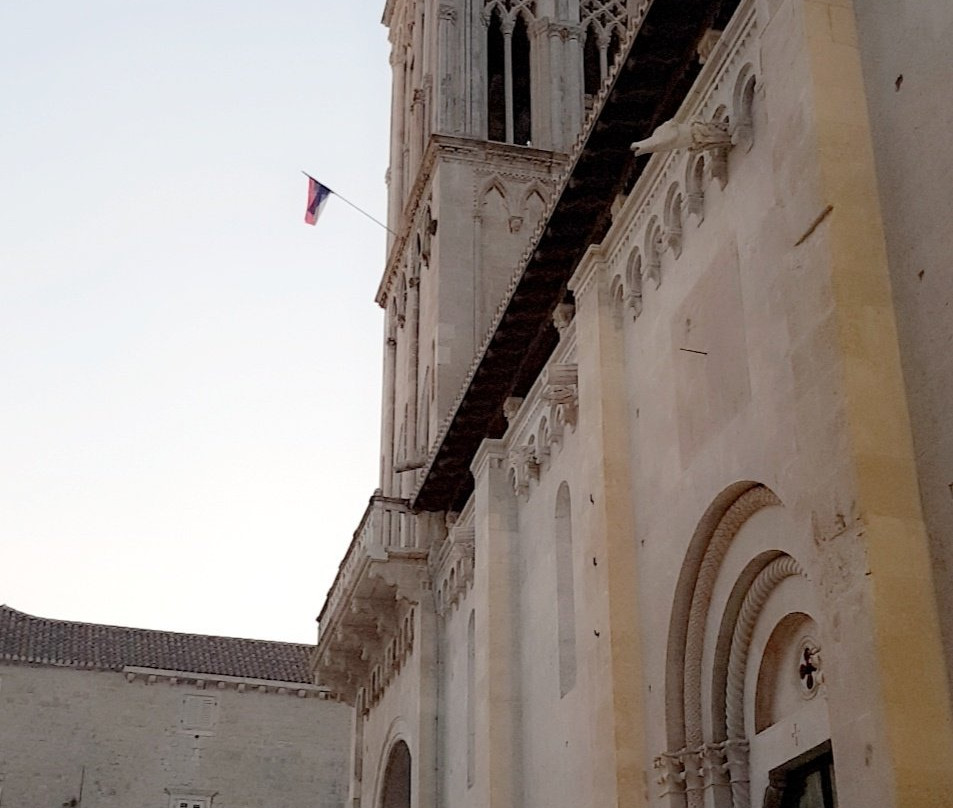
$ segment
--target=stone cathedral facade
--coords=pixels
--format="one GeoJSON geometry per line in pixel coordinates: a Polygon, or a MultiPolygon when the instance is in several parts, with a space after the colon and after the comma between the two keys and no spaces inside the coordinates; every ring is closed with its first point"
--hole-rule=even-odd
{"type": "Polygon", "coordinates": [[[551,808],[555,806],[655,806],[669,808],[923,808],[953,805],[953,413],[953,227],[953,63],[948,57],[953,5],[929,0],[387,0],[383,18],[392,42],[393,95],[389,187],[391,241],[377,299],[385,314],[380,480],[324,604],[313,665],[317,680],[353,708],[349,794],[352,808],[551,808]]]}

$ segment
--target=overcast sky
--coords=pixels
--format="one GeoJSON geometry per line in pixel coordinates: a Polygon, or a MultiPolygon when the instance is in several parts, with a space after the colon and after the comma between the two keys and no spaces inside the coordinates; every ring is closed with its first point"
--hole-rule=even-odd
{"type": "Polygon", "coordinates": [[[390,84],[382,1],[276,0],[266,3],[237,0],[30,0],[0,4],[0,603],[41,616],[172,630],[314,642],[316,616],[377,479],[382,317],[373,299],[384,262],[385,232],[332,196],[316,228],[303,224],[307,171],[383,220],[390,84]]]}

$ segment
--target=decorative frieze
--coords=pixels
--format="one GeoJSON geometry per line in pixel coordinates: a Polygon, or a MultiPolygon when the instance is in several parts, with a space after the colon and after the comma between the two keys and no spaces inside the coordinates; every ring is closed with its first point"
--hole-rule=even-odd
{"type": "Polygon", "coordinates": [[[432,577],[435,583],[434,601],[437,613],[442,616],[454,608],[472,587],[475,558],[475,530],[473,522],[472,499],[471,503],[458,518],[449,525],[447,537],[431,560],[432,577]]]}
{"type": "MultiPolygon", "coordinates": [[[[543,372],[525,400],[520,398],[508,398],[503,407],[508,421],[506,465],[514,492],[518,497],[529,498],[533,486],[550,463],[557,449],[563,442],[566,430],[574,431],[578,420],[578,369],[575,363],[555,360],[567,358],[574,346],[567,340],[560,347],[553,359],[543,372]]],[[[574,332],[567,323],[568,334],[574,332]]]]}
{"type": "Polygon", "coordinates": [[[132,683],[139,681],[147,685],[163,683],[172,686],[184,686],[195,689],[234,690],[243,694],[250,689],[262,693],[328,700],[334,696],[329,688],[308,683],[287,682],[216,674],[205,674],[132,666],[126,666],[121,670],[127,682],[132,683]]]}

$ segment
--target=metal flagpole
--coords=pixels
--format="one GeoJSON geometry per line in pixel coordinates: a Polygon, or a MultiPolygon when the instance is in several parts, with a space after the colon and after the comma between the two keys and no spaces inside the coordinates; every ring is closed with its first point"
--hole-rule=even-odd
{"type": "Polygon", "coordinates": [[[350,201],[331,189],[330,187],[316,179],[303,170],[300,172],[310,179],[325,188],[329,193],[333,194],[338,198],[376,224],[384,229],[397,238],[397,234],[386,225],[350,201]]]}

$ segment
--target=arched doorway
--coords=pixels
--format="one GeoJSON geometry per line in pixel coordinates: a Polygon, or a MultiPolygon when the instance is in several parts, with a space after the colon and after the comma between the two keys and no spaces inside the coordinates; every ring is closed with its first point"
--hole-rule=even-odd
{"type": "Polygon", "coordinates": [[[381,795],[380,808],[411,808],[411,755],[407,744],[402,740],[398,740],[391,750],[385,771],[381,795]]]}

